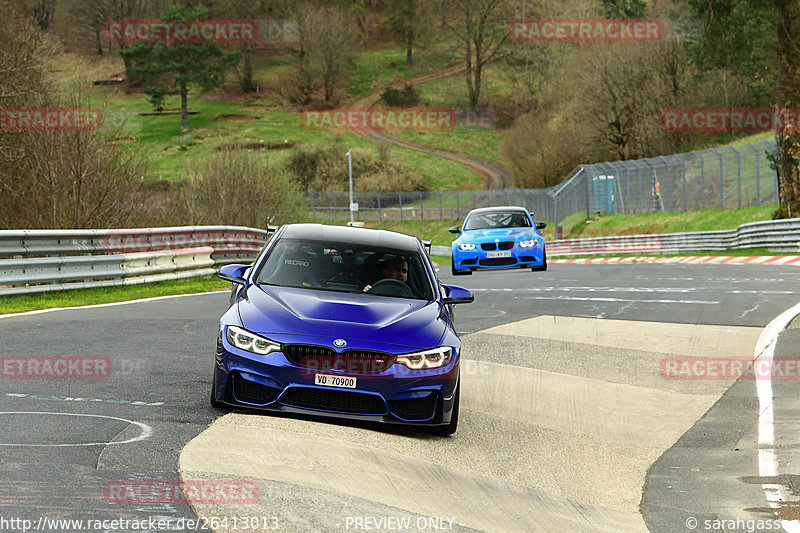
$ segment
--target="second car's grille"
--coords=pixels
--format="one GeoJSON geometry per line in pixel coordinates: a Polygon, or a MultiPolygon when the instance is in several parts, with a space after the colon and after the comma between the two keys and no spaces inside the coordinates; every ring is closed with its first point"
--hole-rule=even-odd
{"type": "Polygon", "coordinates": [[[513,248],[514,246],[514,242],[502,242],[498,244],[498,249],[501,250],[509,250],[513,248]]]}
{"type": "Polygon", "coordinates": [[[481,243],[481,248],[486,251],[491,251],[496,249],[496,244],[494,243],[481,243]]]}
{"type": "Polygon", "coordinates": [[[354,392],[335,390],[325,390],[313,388],[297,387],[291,387],[280,398],[280,403],[289,406],[345,413],[370,414],[386,414],[385,403],[378,397],[373,395],[354,392]]]}
{"type": "Polygon", "coordinates": [[[517,263],[517,259],[513,258],[500,258],[484,259],[480,260],[480,265],[485,266],[506,266],[513,265],[517,263]]]}
{"type": "Polygon", "coordinates": [[[284,354],[290,362],[302,367],[318,370],[337,370],[350,373],[365,374],[372,374],[384,372],[394,364],[395,356],[384,352],[357,350],[346,350],[338,355],[333,349],[322,346],[285,344],[282,348],[284,354]]]}

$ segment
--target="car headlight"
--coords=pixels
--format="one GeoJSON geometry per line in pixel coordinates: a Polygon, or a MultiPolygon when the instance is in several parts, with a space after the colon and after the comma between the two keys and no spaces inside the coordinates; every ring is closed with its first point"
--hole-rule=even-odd
{"type": "Polygon", "coordinates": [[[461,243],[457,245],[460,250],[475,250],[476,248],[475,244],[471,243],[461,243]]]}
{"type": "Polygon", "coordinates": [[[242,350],[261,355],[265,355],[276,351],[280,351],[280,345],[268,339],[259,336],[241,328],[236,326],[227,326],[227,338],[230,344],[242,350]]]}
{"type": "Polygon", "coordinates": [[[520,241],[519,244],[520,247],[533,247],[537,246],[538,242],[538,241],[534,239],[535,240],[530,240],[520,241]]]}
{"type": "Polygon", "coordinates": [[[413,370],[439,368],[445,366],[450,362],[452,355],[452,348],[448,346],[444,346],[428,350],[396,356],[395,362],[402,364],[413,370]]]}

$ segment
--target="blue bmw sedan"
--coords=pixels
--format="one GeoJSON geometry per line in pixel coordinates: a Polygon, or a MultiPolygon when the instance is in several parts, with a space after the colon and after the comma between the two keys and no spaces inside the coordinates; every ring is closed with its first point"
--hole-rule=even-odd
{"type": "Polygon", "coordinates": [[[536,223],[525,207],[504,206],[475,209],[469,212],[462,227],[454,226],[448,231],[459,235],[452,245],[452,263],[451,270],[453,275],[465,275],[479,269],[530,268],[534,271],[547,271],[547,263],[544,238],[541,232],[547,225],[542,222],[536,223]]]}
{"type": "Polygon", "coordinates": [[[218,276],[232,283],[232,305],[220,319],[210,403],[216,407],[236,406],[292,413],[301,413],[424,426],[433,433],[448,435],[456,432],[460,393],[459,365],[461,341],[453,325],[452,304],[473,302],[473,293],[463,288],[440,284],[423,242],[418,238],[388,231],[316,224],[296,224],[279,227],[253,264],[222,266],[218,276]]]}

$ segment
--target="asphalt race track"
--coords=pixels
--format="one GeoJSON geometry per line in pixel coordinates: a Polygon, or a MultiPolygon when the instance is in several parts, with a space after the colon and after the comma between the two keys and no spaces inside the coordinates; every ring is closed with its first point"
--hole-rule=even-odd
{"type": "Polygon", "coordinates": [[[800,508],[784,502],[800,487],[798,394],[800,325],[765,331],[765,327],[800,301],[799,267],[728,265],[553,265],[548,272],[508,271],[453,278],[442,268],[441,281],[473,289],[477,301],[457,308],[456,319],[463,336],[461,418],[457,434],[448,438],[372,425],[214,410],[208,401],[217,320],[228,304],[227,292],[114,305],[1,317],[3,378],[0,382],[0,447],[4,468],[0,481],[0,531],[210,531],[314,531],[745,531],[758,521],[793,532],[800,508]],[[53,375],[15,376],[16,360],[65,355],[110,363],[110,373],[78,379],[55,379],[53,375]],[[213,496],[189,504],[173,494],[145,501],[120,498],[119,486],[177,486],[178,480],[214,487],[213,496]],[[749,360],[764,352],[785,375],[764,381],[718,371],[721,363],[749,360]],[[670,370],[702,356],[706,373],[676,374],[670,370]],[[249,500],[229,487],[256,491],[249,500]]]}

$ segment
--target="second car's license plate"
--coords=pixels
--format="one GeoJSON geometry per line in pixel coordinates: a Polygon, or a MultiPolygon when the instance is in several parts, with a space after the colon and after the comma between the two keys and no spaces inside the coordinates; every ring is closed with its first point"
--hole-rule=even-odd
{"type": "Polygon", "coordinates": [[[496,252],[487,252],[486,254],[487,258],[510,258],[512,255],[510,251],[498,251],[496,252]]]}
{"type": "Polygon", "coordinates": [[[354,377],[319,374],[315,374],[315,384],[329,387],[348,388],[356,388],[357,379],[354,377]]]}

